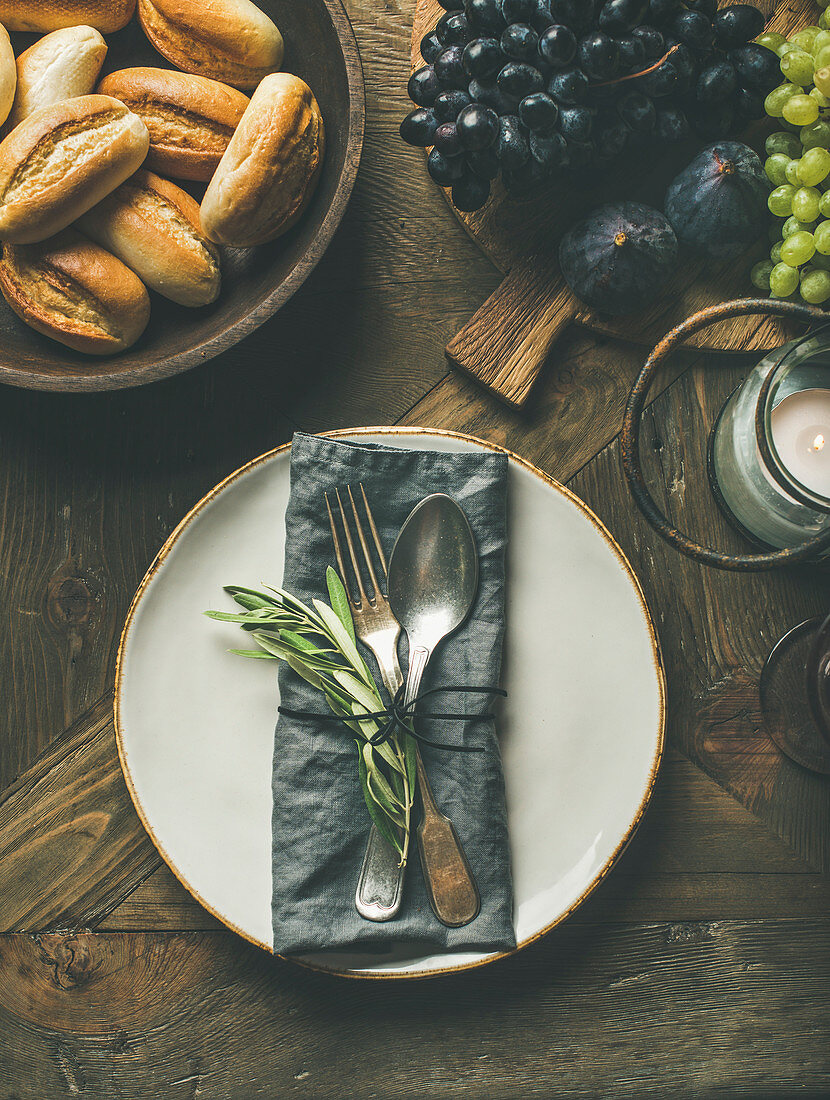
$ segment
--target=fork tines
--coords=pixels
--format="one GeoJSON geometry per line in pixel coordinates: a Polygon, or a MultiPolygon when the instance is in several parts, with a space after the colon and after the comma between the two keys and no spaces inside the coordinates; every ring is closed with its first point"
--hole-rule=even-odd
{"type": "MultiPolygon", "coordinates": [[[[353,568],[358,590],[358,598],[353,600],[353,591],[348,579],[342,552],[341,544],[328,493],[324,494],[334,545],[336,558],[341,578],[354,607],[361,607],[365,601],[374,606],[383,596],[378,580],[365,532],[356,505],[351,486],[347,487],[354,523],[363,553],[364,561],[374,593],[367,594],[358,562],[353,537],[338,488],[334,489],[350,559],[353,568]]],[[[359,484],[366,516],[384,580],[387,575],[387,565],[379,534],[368,502],[363,484],[359,484]]]]}

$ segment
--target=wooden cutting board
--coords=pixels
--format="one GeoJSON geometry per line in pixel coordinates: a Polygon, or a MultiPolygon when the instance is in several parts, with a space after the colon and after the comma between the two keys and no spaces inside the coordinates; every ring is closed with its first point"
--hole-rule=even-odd
{"type": "MultiPolygon", "coordinates": [[[[573,322],[603,333],[651,345],[687,316],[715,302],[757,295],[749,280],[750,264],[765,257],[769,244],[764,240],[744,256],[720,266],[682,254],[678,271],[662,296],[646,313],[616,319],[593,312],[574,297],[558,272],[557,245],[564,231],[594,206],[613,200],[635,199],[660,208],[667,185],[706,142],[698,138],[683,146],[655,147],[653,157],[640,152],[603,169],[595,185],[550,187],[529,199],[509,198],[498,180],[484,209],[468,215],[452,211],[504,275],[502,283],[446,348],[447,357],[511,405],[522,406],[557,337],[573,322]]],[[[696,347],[725,351],[757,351],[779,346],[797,330],[778,319],[748,316],[720,322],[688,341],[696,347]]],[[[771,17],[767,27],[786,35],[817,20],[820,11],[812,0],[755,0],[757,6],[771,17]]],[[[421,37],[433,29],[443,10],[436,0],[416,0],[412,47],[412,69],[422,66],[419,48],[421,37]]],[[[763,154],[763,140],[771,125],[762,121],[741,137],[763,154]]]]}

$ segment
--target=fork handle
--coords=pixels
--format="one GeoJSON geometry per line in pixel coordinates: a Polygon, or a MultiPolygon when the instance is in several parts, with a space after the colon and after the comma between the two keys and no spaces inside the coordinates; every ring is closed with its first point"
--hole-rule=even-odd
{"type": "MultiPolygon", "coordinates": [[[[405,867],[399,866],[399,854],[379,832],[374,823],[371,828],[355,894],[355,905],[358,912],[364,919],[376,922],[383,922],[393,919],[398,913],[402,897],[405,867]]],[[[393,699],[403,679],[397,657],[397,637],[388,655],[384,650],[374,650],[385,686],[393,699]]]]}
{"type": "Polygon", "coordinates": [[[388,921],[396,915],[400,907],[404,875],[404,868],[399,866],[399,854],[379,832],[376,826],[372,825],[362,865],[355,896],[356,909],[364,919],[379,922],[388,921]]]}

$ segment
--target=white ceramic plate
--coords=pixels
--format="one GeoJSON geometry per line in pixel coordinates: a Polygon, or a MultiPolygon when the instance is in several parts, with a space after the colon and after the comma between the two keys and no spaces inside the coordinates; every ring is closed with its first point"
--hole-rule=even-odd
{"type": "MultiPolygon", "coordinates": [[[[572,493],[518,457],[511,454],[504,685],[510,694],[498,717],[504,758],[516,902],[515,923],[520,948],[539,937],[579,905],[609,870],[636,829],[650,796],[662,751],[665,718],[664,682],[656,636],[638,583],[624,557],[602,524],[572,493]]],[[[289,494],[289,447],[283,447],[251,462],[216,487],[186,517],[159,553],[137,592],[122,635],[116,682],[116,727],[122,766],[136,809],[163,858],[191,893],[226,925],[271,951],[271,757],[278,694],[274,666],[237,659],[226,651],[238,643],[238,628],[204,618],[202,610],[223,605],[223,584],[280,583],[284,548],[283,518],[289,494]]],[[[418,956],[404,944],[392,944],[388,954],[316,955],[298,960],[322,969],[369,977],[403,977],[467,968],[499,957],[495,953],[418,956]]],[[[339,435],[437,451],[467,451],[492,446],[468,437],[422,429],[357,429],[339,435]]]]}

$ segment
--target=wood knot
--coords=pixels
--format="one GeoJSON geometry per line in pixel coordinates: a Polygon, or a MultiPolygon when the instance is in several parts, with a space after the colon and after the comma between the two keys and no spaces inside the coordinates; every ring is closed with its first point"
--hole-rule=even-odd
{"type": "Polygon", "coordinates": [[[86,985],[92,977],[95,970],[90,943],[90,936],[82,934],[48,933],[36,936],[36,941],[41,949],[42,958],[52,969],[52,981],[63,990],[72,990],[86,985]]]}
{"type": "Polygon", "coordinates": [[[82,575],[68,567],[64,567],[51,578],[48,585],[46,599],[46,615],[51,625],[60,632],[74,632],[88,628],[95,612],[98,594],[98,586],[91,577],[82,575]]]}

